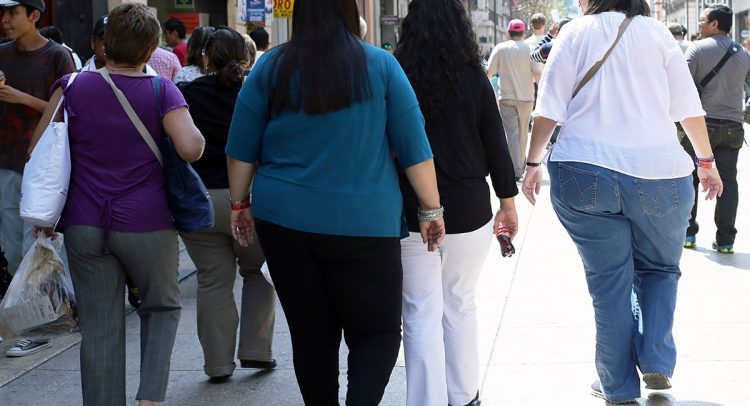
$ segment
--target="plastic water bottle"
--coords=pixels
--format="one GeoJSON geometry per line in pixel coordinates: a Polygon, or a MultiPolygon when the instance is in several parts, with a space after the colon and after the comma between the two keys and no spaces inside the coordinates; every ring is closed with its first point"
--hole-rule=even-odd
{"type": "Polygon", "coordinates": [[[510,257],[515,253],[515,249],[512,243],[510,236],[510,231],[507,226],[501,224],[497,231],[496,236],[501,248],[501,253],[503,257],[510,257]]]}

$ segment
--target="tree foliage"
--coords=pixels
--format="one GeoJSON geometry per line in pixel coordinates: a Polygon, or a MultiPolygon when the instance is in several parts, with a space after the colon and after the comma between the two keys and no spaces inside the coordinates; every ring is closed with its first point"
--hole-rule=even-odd
{"type": "MultiPolygon", "coordinates": [[[[547,18],[549,23],[551,20],[551,11],[556,8],[563,16],[567,14],[564,0],[516,0],[514,3],[515,7],[512,7],[511,14],[512,18],[520,19],[528,25],[533,14],[540,13],[544,14],[547,18]]],[[[548,23],[548,28],[550,24],[548,23]]]]}

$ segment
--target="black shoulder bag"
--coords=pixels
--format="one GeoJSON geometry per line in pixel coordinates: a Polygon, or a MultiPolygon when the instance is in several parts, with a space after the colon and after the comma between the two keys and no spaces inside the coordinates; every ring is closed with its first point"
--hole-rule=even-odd
{"type": "Polygon", "coordinates": [[[700,96],[708,83],[715,77],[731,56],[737,53],[741,48],[740,44],[734,41],[732,42],[724,55],[717,65],[697,84],[697,89],[700,96]]]}

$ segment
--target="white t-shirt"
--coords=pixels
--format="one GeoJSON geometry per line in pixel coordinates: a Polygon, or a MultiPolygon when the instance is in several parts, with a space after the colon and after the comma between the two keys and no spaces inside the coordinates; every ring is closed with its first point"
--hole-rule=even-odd
{"type": "Polygon", "coordinates": [[[705,115],[682,51],[665,25],[654,19],[641,16],[635,17],[614,50],[601,68],[572,100],[573,91],[590,67],[601,58],[614,41],[625,15],[615,11],[576,18],[564,26],[557,38],[548,59],[539,87],[538,98],[534,115],[549,118],[562,124],[561,132],[551,155],[551,161],[576,161],[602,166],[630,176],[648,179],[661,179],[683,177],[692,173],[694,166],[689,156],[679,144],[674,123],[689,117],[705,115]]]}

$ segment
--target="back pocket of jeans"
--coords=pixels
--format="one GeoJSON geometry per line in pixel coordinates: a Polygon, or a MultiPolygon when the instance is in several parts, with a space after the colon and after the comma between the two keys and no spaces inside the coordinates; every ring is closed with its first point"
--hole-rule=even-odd
{"type": "Polygon", "coordinates": [[[597,173],[572,167],[558,162],[558,174],[560,189],[560,197],[561,201],[571,208],[579,210],[593,209],[596,205],[597,173]]]}
{"type": "Polygon", "coordinates": [[[679,200],[679,195],[677,191],[676,181],[672,179],[651,180],[645,179],[635,179],[635,187],[640,200],[643,213],[648,216],[663,217],[671,213],[677,208],[679,200]]]}

